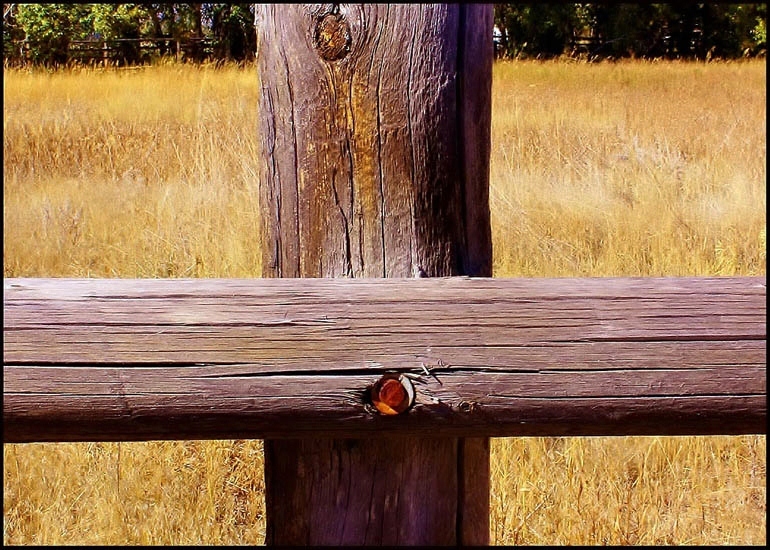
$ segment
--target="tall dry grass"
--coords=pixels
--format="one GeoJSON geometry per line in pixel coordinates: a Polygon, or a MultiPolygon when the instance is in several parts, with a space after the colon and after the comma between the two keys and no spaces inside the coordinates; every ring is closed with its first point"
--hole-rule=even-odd
{"type": "Polygon", "coordinates": [[[507,63],[497,65],[494,76],[493,119],[493,156],[491,164],[491,197],[496,274],[536,276],[602,276],[753,275],[765,273],[766,175],[766,73],[764,61],[748,63],[619,63],[615,64],[507,63]]]}
{"type": "Polygon", "coordinates": [[[166,65],[126,71],[75,70],[58,73],[6,71],[4,81],[4,276],[119,277],[252,277],[259,275],[259,247],[255,245],[257,227],[255,130],[257,92],[254,71],[180,65],[166,65]]]}
{"type": "MultiPolygon", "coordinates": [[[[765,273],[766,91],[764,62],[582,64],[517,62],[494,66],[491,198],[496,276],[752,275],[765,273]]],[[[258,275],[255,135],[257,90],[254,70],[170,65],[125,71],[4,72],[4,276],[123,277],[250,277],[258,275]]],[[[762,544],[766,542],[765,436],[725,437],[518,438],[492,440],[491,541],[498,544],[762,544]]],[[[174,442],[4,445],[4,544],[260,544],[265,540],[261,442],[255,441],[174,442]]]]}

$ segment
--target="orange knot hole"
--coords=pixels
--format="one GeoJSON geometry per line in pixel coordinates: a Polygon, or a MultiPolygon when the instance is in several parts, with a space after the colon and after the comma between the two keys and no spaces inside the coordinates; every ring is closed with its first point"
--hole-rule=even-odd
{"type": "Polygon", "coordinates": [[[371,396],[372,402],[380,413],[387,415],[396,415],[407,411],[411,406],[414,400],[414,388],[410,380],[406,377],[402,375],[392,374],[386,374],[372,387],[371,396]]]}

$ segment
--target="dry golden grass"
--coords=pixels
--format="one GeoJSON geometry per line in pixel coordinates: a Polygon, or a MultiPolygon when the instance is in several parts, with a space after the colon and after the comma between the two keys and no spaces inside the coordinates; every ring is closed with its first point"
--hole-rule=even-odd
{"type": "Polygon", "coordinates": [[[492,440],[491,539],[496,544],[576,545],[659,545],[766,544],[766,436],[729,437],[508,438],[492,440]]]}
{"type": "Polygon", "coordinates": [[[510,276],[597,276],[754,275],[765,273],[766,175],[766,69],[764,61],[748,63],[653,63],[633,62],[612,64],[510,63],[496,65],[493,101],[493,155],[491,165],[491,203],[493,219],[495,273],[510,276]]]}
{"type": "Polygon", "coordinates": [[[74,71],[49,74],[6,71],[4,82],[4,276],[119,277],[254,277],[260,274],[259,255],[255,240],[259,220],[256,202],[256,169],[255,136],[257,91],[254,71],[168,65],[131,71],[74,71]]]}
{"type": "Polygon", "coordinates": [[[261,544],[264,540],[264,489],[262,441],[208,441],[156,442],[141,443],[73,443],[4,445],[4,544],[154,545],[261,544]]]}
{"type": "MultiPolygon", "coordinates": [[[[582,64],[519,62],[495,65],[491,199],[496,276],[765,275],[766,252],[766,67],[762,61],[734,63],[652,63],[582,64]]],[[[253,70],[171,65],[125,71],[4,72],[4,275],[18,277],[252,277],[258,275],[255,135],[257,87],[253,70]]],[[[491,541],[496,544],[764,544],[766,540],[766,436],[722,437],[521,438],[492,440],[491,541]]],[[[265,540],[262,453],[260,441],[4,445],[4,544],[260,544],[265,540]]]]}

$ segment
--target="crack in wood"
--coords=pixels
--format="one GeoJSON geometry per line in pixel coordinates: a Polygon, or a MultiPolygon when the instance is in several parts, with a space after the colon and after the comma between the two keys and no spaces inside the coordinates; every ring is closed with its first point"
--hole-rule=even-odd
{"type": "MultiPolygon", "coordinates": [[[[681,393],[671,394],[652,394],[650,393],[642,395],[614,394],[583,396],[568,395],[562,396],[529,396],[510,394],[490,394],[489,397],[520,400],[563,401],[588,401],[607,400],[612,402],[630,400],[666,399],[679,401],[684,400],[721,398],[734,398],[738,399],[751,398],[762,398],[767,396],[763,393],[738,393],[729,391],[725,393],[708,393],[686,394],[681,393]]],[[[495,406],[491,403],[482,403],[486,407],[495,406]]]]}
{"type": "Polygon", "coordinates": [[[766,334],[727,335],[721,334],[712,336],[708,335],[688,334],[686,335],[658,336],[630,336],[614,337],[598,337],[567,339],[558,339],[548,340],[548,343],[557,344],[605,343],[630,343],[634,342],[651,343],[682,342],[730,342],[757,341],[766,340],[766,334]]]}
{"type": "MultiPolygon", "coordinates": [[[[149,328],[156,327],[250,327],[298,326],[334,325],[338,322],[333,319],[296,319],[268,321],[232,322],[218,322],[214,321],[200,322],[128,322],[124,321],[116,322],[87,322],[49,321],[45,323],[27,323],[22,326],[5,326],[3,331],[19,331],[37,329],[51,329],[57,327],[145,327],[149,328]]],[[[343,328],[353,328],[351,327],[339,327],[343,328]]]]}
{"type": "MultiPolygon", "coordinates": [[[[456,365],[441,367],[397,367],[378,364],[370,367],[313,368],[282,370],[278,367],[272,366],[270,371],[260,372],[184,376],[180,378],[216,378],[290,376],[353,376],[375,374],[386,372],[406,374],[413,380],[422,380],[440,375],[463,375],[471,373],[484,373],[497,376],[503,376],[507,374],[594,374],[614,372],[619,373],[678,373],[712,371],[718,372],[726,365],[718,364],[706,364],[694,366],[672,367],[650,367],[642,369],[631,367],[591,367],[559,368],[539,367],[527,368],[456,365]]],[[[135,362],[57,361],[4,361],[4,368],[92,368],[116,370],[125,369],[197,369],[230,367],[231,368],[265,368],[263,364],[244,362],[189,362],[167,361],[135,362]]],[[[756,369],[765,370],[765,364],[735,365],[745,369],[756,369]]]]}

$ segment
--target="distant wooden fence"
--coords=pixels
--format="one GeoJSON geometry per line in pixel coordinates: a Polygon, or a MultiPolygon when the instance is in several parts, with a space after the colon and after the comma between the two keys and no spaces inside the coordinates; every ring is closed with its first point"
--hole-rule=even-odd
{"type": "MultiPolygon", "coordinates": [[[[113,63],[129,62],[133,63],[145,61],[155,58],[170,57],[179,61],[190,60],[203,60],[211,57],[214,52],[214,40],[208,37],[192,38],[162,38],[73,40],[68,43],[67,58],[69,62],[88,64],[113,63]]],[[[29,40],[12,41],[10,49],[5,58],[7,64],[25,64],[31,62],[34,42],[29,40]]]]}
{"type": "Polygon", "coordinates": [[[488,185],[491,117],[492,6],[452,4],[276,5],[258,6],[259,128],[261,235],[264,280],[112,280],[6,279],[4,290],[4,442],[265,437],[266,543],[284,545],[488,544],[489,531],[489,436],[531,435],[712,434],[764,433],[766,429],[766,278],[493,279],[488,185]]]}

